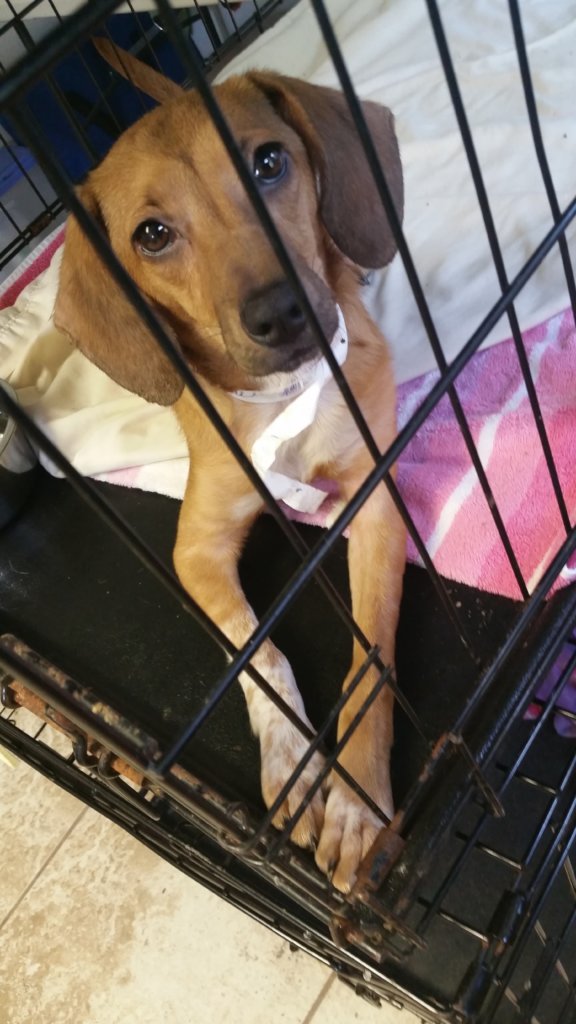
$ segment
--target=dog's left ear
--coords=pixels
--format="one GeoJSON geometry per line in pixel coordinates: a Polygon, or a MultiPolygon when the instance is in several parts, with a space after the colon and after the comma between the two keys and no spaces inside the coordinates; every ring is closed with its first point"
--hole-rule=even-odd
{"type": "MultiPolygon", "coordinates": [[[[320,182],[320,211],[324,225],[341,252],[361,267],[370,268],[382,267],[390,262],[396,251],[396,244],[357,131],[344,96],[335,90],[268,72],[251,72],[248,77],[268,98],[282,118],[295,129],[302,138],[320,182]]],[[[389,108],[367,101],[361,104],[400,221],[403,215],[403,176],[393,116],[389,108]]]]}
{"type": "MultiPolygon", "coordinates": [[[[53,321],[97,367],[122,386],[154,403],[172,406],[183,391],[183,384],[168,357],[162,350],[86,237],[76,219],[72,216],[68,219],[53,321]]],[[[90,177],[77,191],[77,196],[107,237],[106,227],[93,182],[90,177]]],[[[147,298],[146,300],[176,344],[176,339],[157,305],[147,298]]]]}

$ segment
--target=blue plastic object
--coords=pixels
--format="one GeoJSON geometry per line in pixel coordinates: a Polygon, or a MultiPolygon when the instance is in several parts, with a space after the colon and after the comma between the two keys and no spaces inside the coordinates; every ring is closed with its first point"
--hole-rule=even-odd
{"type": "MultiPolygon", "coordinates": [[[[48,139],[62,166],[74,183],[81,180],[94,163],[101,159],[121,132],[155,104],[109,68],[88,40],[60,63],[50,76],[50,83],[43,81],[30,89],[25,100],[31,123],[48,139]]],[[[130,51],[143,37],[132,15],[117,15],[107,20],[106,26],[111,37],[119,46],[130,51]]],[[[169,41],[163,33],[157,31],[151,43],[164,74],[179,82],[184,78],[184,71],[169,41]]],[[[0,188],[4,191],[17,181],[22,173],[5,150],[0,165],[0,188]]],[[[15,140],[22,163],[28,170],[34,161],[8,116],[2,116],[0,122],[15,140]]],[[[144,32],[153,27],[150,15],[140,15],[140,24],[144,32]]],[[[138,56],[146,61],[149,51],[145,50],[138,56]]]]}

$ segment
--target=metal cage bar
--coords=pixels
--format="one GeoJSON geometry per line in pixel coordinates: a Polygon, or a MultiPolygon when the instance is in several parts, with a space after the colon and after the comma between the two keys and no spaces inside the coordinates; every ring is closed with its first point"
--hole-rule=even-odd
{"type": "MultiPolygon", "coordinates": [[[[471,348],[470,343],[467,344],[469,345],[465,347],[460,354],[459,359],[460,357],[460,361],[464,352],[467,357],[475,350],[471,348]]],[[[450,369],[444,379],[440,382],[439,382],[442,386],[442,388],[446,389],[446,385],[447,379],[450,384],[450,382],[449,378],[450,372],[453,368],[450,368],[450,369]]],[[[380,472],[382,472],[382,468],[381,465],[378,469],[378,473],[377,478],[375,482],[378,482],[380,477],[380,472]]],[[[524,268],[524,272],[525,274],[529,271],[530,267],[530,263],[531,261],[530,260],[528,265],[524,268]]],[[[344,522],[340,525],[345,525],[350,520],[348,519],[353,517],[351,515],[346,521],[344,518],[344,522]]],[[[384,467],[383,471],[384,473],[391,463],[390,462],[386,468],[385,464],[384,467]]],[[[563,225],[561,225],[563,224],[557,225],[556,230],[559,230],[563,225]]],[[[265,626],[262,632],[262,636],[265,636],[265,626]]],[[[522,270],[518,280],[517,281],[523,276],[522,270]]],[[[414,418],[415,422],[418,418],[417,413],[416,415],[414,418]]],[[[364,496],[359,493],[359,496],[362,500],[364,496]]],[[[437,389],[433,389],[433,392],[430,392],[430,395],[434,393],[434,390],[438,390],[438,387],[437,389]]],[[[23,125],[19,127],[23,129],[24,129],[24,125],[23,125]]],[[[457,358],[454,365],[457,364],[458,360],[457,358]]],[[[535,266],[535,263],[534,258],[532,262],[535,266]]],[[[61,188],[61,186],[62,182],[60,181],[59,183],[61,188]]],[[[475,340],[477,339],[470,339],[470,341],[475,340]]],[[[179,367],[179,368],[181,372],[182,367],[179,367]]],[[[423,406],[425,406],[426,402],[425,403],[424,401],[423,406]]],[[[396,445],[393,445],[393,450],[395,446],[396,445]]],[[[512,284],[512,290],[513,288],[513,282],[512,284]]],[[[443,394],[443,391],[439,392],[443,394]]],[[[412,424],[408,425],[412,427],[412,424]]],[[[301,578],[300,580],[300,586],[301,584],[301,578]]],[[[384,460],[384,464],[385,462],[387,460],[384,460]]],[[[548,240],[545,241],[548,242],[548,240]]],[[[505,295],[504,298],[506,298],[505,295]]],[[[186,368],[183,369],[186,370],[186,368]]],[[[453,375],[456,376],[456,374],[453,375]]],[[[463,361],[462,364],[463,366],[463,361]]],[[[430,397],[429,395],[428,398],[430,397]]],[[[405,430],[406,432],[406,427],[405,430]]],[[[399,439],[400,441],[400,436],[399,439]]],[[[369,493],[371,492],[366,492],[369,493]]],[[[356,512],[356,507],[355,510],[356,512]]],[[[238,665],[237,668],[238,670],[238,665]]]]}
{"type": "MultiPolygon", "coordinates": [[[[442,63],[451,98],[478,198],[494,264],[502,293],[508,285],[508,278],[488,197],[456,76],[441,17],[436,0],[427,0],[428,11],[442,63]]],[[[518,360],[527,391],[550,479],[565,530],[570,533],[571,524],[539,402],[514,305],[510,304],[507,313],[518,360]]],[[[534,126],[531,122],[535,144],[534,126]]],[[[559,244],[564,240],[562,235],[559,244]]]]}
{"type": "MultiPolygon", "coordinates": [[[[554,245],[561,246],[571,298],[575,295],[564,231],[576,215],[576,198],[561,212],[554,192],[539,128],[516,0],[509,1],[531,126],[555,223],[512,281],[508,279],[436,1],[426,1],[491,245],[502,293],[451,363],[447,362],[350,78],[322,0],[311,0],[324,41],[331,55],[394,234],[441,377],[386,451],[381,453],[339,367],[285,247],[207,81],[202,60],[184,45],[180,24],[167,0],[157,0],[156,6],[168,35],[200,94],[279,261],[298,298],[375,465],[350,502],[316,544],[309,548],[278,506],[131,280],[82,206],[48,146],[25,119],[25,90],[42,75],[48,80],[55,64],[117,7],[117,0],[105,0],[82,8],[16,66],[0,85],[0,102],[7,107],[59,196],[65,199],[97,253],[230,450],[301,559],[300,566],[267,609],[247,643],[238,651],[180,586],[173,575],[89,481],[82,478],[23,411],[0,389],[0,404],[63,471],[72,486],[232,660],[214,685],[204,709],[188,722],[166,749],[149,749],[144,768],[151,783],[181,807],[222,828],[227,812],[201,789],[183,795],[177,760],[241,672],[246,672],[311,743],[269,811],[255,824],[242,828],[232,821],[229,849],[260,867],[279,866],[291,884],[309,883],[309,906],[325,926],[342,901],[326,893],[297,859],[288,866],[290,832],[330,770],[339,772],[386,824],[388,820],[338,763],[338,755],[381,688],[389,685],[413,728],[428,748],[430,738],[418,715],[322,570],[325,557],[375,488],[384,481],[409,527],[444,606],[472,655],[474,648],[390,474],[391,467],[442,398],[448,396],[524,602],[505,640],[479,675],[477,688],[462,709],[440,751],[434,749],[401,810],[398,840],[410,842],[422,803],[451,758],[451,770],[461,757],[460,783],[447,792],[451,822],[471,792],[477,792],[482,809],[472,829],[454,832],[463,846],[448,875],[430,899],[418,898],[421,917],[414,931],[385,907],[381,917],[413,946],[437,918],[481,945],[476,966],[489,965],[500,991],[485,991],[481,1020],[487,1024],[484,1007],[496,1013],[554,883],[567,868],[575,832],[576,799],[571,796],[576,763],[576,754],[557,783],[545,785],[530,773],[526,758],[556,712],[553,705],[576,666],[576,650],[572,654],[527,741],[506,767],[494,760],[529,696],[537,668],[544,669],[551,661],[566,625],[574,619],[576,600],[569,602],[537,664],[507,683],[502,699],[504,711],[480,747],[467,741],[479,737],[478,720],[485,714],[499,676],[528,639],[550,589],[576,546],[576,529],[571,527],[513,305],[517,295],[554,245]],[[509,316],[519,361],[567,535],[530,595],[475,445],[456,387],[459,376],[502,314],[509,316]],[[344,625],[365,649],[365,662],[348,689],[334,705],[315,738],[250,663],[255,652],[312,577],[317,579],[344,625]],[[445,907],[446,898],[476,851],[516,873],[509,893],[525,901],[526,910],[510,953],[499,959],[494,954],[495,935],[445,907]],[[496,810],[514,780],[544,792],[550,800],[521,857],[504,852],[481,835],[488,816],[485,800],[496,810]],[[276,838],[268,837],[275,812],[318,748],[365,673],[375,666],[380,676],[299,807],[276,838]],[[498,782],[491,786],[486,770],[504,772],[498,782]]],[[[518,999],[519,1012],[532,1014],[568,945],[576,917],[576,906],[561,933],[550,942],[540,925],[541,952],[531,993],[518,999]]],[[[575,999],[573,983],[558,1020],[567,1020],[575,999]]],[[[14,25],[41,1],[33,0],[19,16],[11,6],[14,25]]],[[[112,785],[118,780],[104,763],[100,777],[112,785]]],[[[144,789],[138,796],[122,795],[140,811],[144,789]]],[[[428,844],[436,847],[442,838],[439,828],[428,844]]],[[[368,920],[377,902],[366,900],[368,920]]],[[[242,39],[242,28],[234,23],[236,42],[242,39]]],[[[78,747],[76,761],[89,756],[78,747]]],[[[143,47],[150,44],[140,25],[143,47]]],[[[34,739],[39,742],[45,726],[41,725],[34,739]]]]}
{"type": "Polygon", "coordinates": [[[163,4],[159,5],[162,6],[162,5],[163,4]]]}
{"type": "MultiPolygon", "coordinates": [[[[497,798],[502,799],[514,778],[518,778],[520,766],[553,714],[556,701],[576,666],[576,651],[564,669],[552,691],[547,705],[542,714],[533,727],[528,740],[512,765],[506,769],[503,780],[494,787],[497,798]]],[[[482,830],[489,816],[488,810],[484,810],[469,835],[465,837],[464,845],[456,860],[452,865],[450,874],[438,889],[433,900],[428,903],[426,911],[418,926],[424,932],[444,900],[450,888],[458,878],[471,852],[475,848],[482,830]]],[[[558,794],[555,794],[545,818],[549,818],[557,804],[558,794]]]]}
{"type": "MultiPolygon", "coordinates": [[[[534,93],[531,74],[522,25],[522,20],[518,0],[508,0],[511,20],[522,83],[525,95],[528,116],[537,157],[554,221],[556,222],[560,216],[560,210],[543,140],[534,93]]],[[[565,237],[561,236],[558,242],[572,308],[576,320],[576,284],[569,251],[565,237]]]]}
{"type": "MultiPolygon", "coordinates": [[[[361,108],[325,8],[324,0],[311,0],[325,42],[338,74],[339,80],[361,139],[370,168],[397,244],[428,339],[441,373],[445,373],[447,365],[439,338],[403,232],[361,108]]],[[[455,387],[451,384],[448,394],[453,410],[499,536],[523,598],[528,597],[528,591],[486,474],[482,464],[455,387]]]]}

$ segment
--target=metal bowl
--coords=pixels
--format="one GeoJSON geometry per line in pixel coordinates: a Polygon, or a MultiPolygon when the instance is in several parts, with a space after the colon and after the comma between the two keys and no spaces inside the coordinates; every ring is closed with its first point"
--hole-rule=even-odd
{"type": "MultiPolygon", "coordinates": [[[[31,490],[36,476],[38,465],[36,454],[21,428],[2,407],[0,396],[0,528],[6,525],[20,510],[31,490]]],[[[13,400],[17,401],[16,392],[5,382],[0,380],[0,386],[13,400]]]]}

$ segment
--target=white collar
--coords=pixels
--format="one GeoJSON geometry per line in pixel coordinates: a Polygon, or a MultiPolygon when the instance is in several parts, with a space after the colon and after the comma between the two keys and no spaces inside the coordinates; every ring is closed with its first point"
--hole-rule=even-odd
{"type": "MultiPolygon", "coordinates": [[[[255,392],[232,392],[236,397],[249,402],[275,402],[288,400],[286,407],[264,430],[253,443],[250,454],[253,465],[275,498],[302,512],[313,513],[319,508],[326,496],[325,492],[276,471],[272,468],[279,448],[286,441],[292,439],[309,427],[314,420],[323,386],[332,376],[327,360],[322,358],[309,366],[306,373],[299,375],[280,392],[277,388],[255,392]]],[[[341,309],[337,305],[338,327],[331,343],[331,348],[340,366],[344,363],[348,350],[348,335],[341,309]]]]}

